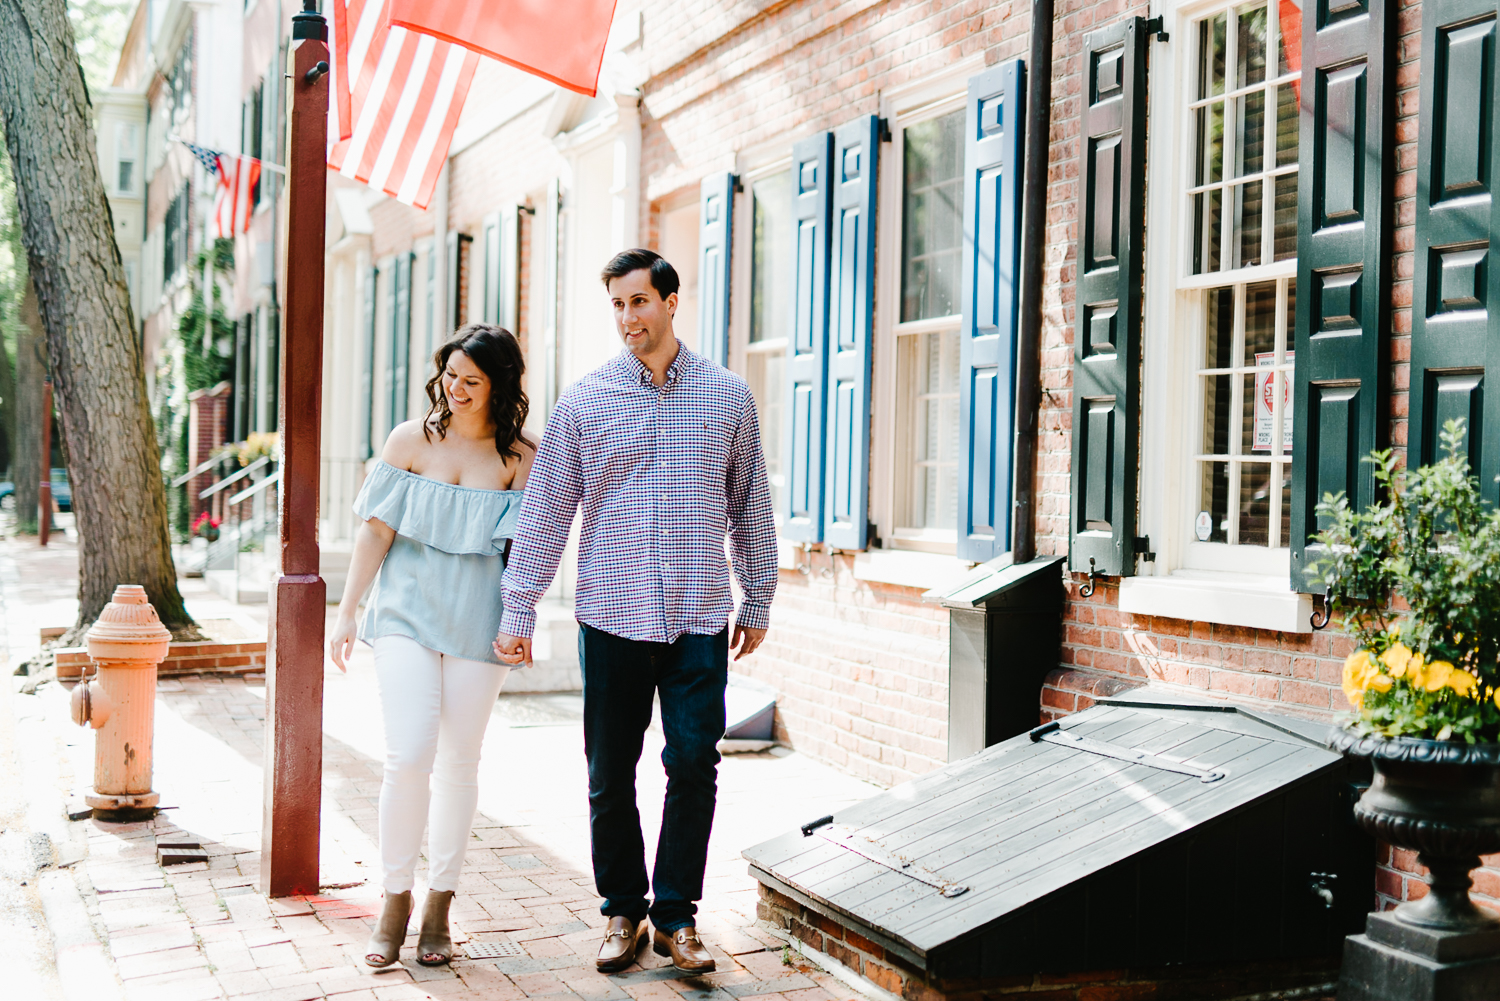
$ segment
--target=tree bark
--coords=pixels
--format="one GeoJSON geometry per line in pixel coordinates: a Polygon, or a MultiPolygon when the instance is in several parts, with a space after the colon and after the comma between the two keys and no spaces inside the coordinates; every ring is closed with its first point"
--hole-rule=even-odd
{"type": "Polygon", "coordinates": [[[12,441],[13,467],[18,532],[36,534],[38,527],[37,516],[41,473],[42,383],[44,371],[45,333],[41,322],[35,291],[28,276],[20,310],[21,327],[18,332],[15,373],[15,420],[12,441]]]}
{"type": "Polygon", "coordinates": [[[123,266],[100,173],[90,105],[64,0],[0,0],[0,108],[16,184],[23,240],[46,331],[73,487],[73,504],[80,541],[80,609],[74,634],[93,623],[118,583],[142,584],[165,625],[181,630],[192,626],[179,592],[171,553],[164,482],[123,266]]]}

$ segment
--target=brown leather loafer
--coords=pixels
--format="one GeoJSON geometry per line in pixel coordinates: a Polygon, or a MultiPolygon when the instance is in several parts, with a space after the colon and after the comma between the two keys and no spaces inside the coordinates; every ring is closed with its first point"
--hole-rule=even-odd
{"type": "Polygon", "coordinates": [[[675,968],[683,973],[704,973],[714,971],[716,963],[699,938],[695,927],[687,926],[668,935],[658,930],[653,931],[653,948],[657,955],[670,958],[675,968]]]}
{"type": "Polygon", "coordinates": [[[645,921],[636,921],[620,916],[611,916],[608,922],[605,937],[596,960],[596,969],[603,973],[614,973],[625,969],[635,961],[637,950],[643,938],[645,921]]]}

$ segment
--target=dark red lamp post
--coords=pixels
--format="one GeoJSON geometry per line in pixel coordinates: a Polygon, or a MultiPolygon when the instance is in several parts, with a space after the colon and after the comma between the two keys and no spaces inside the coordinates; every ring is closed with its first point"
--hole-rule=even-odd
{"type": "Polygon", "coordinates": [[[322,758],[323,654],[327,588],[319,575],[317,532],[319,488],[328,88],[327,23],[312,0],[304,0],[304,9],[293,18],[289,84],[292,95],[288,157],[287,247],[285,273],[285,332],[282,352],[279,426],[282,454],[280,496],[280,572],[271,590],[270,659],[268,674],[261,885],[267,895],[315,894],[318,890],[322,758]]]}

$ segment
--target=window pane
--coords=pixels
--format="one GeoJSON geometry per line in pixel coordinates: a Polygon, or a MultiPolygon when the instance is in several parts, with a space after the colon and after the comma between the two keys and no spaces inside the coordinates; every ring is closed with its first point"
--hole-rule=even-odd
{"type": "MultiPolygon", "coordinates": [[[[1240,454],[1251,454],[1255,450],[1255,440],[1257,428],[1257,420],[1262,402],[1270,403],[1270,384],[1264,387],[1264,396],[1258,391],[1257,374],[1245,374],[1240,376],[1242,392],[1240,422],[1240,454]]],[[[1268,447],[1261,450],[1263,454],[1268,453],[1268,447]]]]}
{"type": "Polygon", "coordinates": [[[1257,91],[1235,100],[1237,125],[1235,177],[1262,171],[1264,163],[1265,113],[1265,91],[1257,91]]]}
{"type": "Polygon", "coordinates": [[[1296,302],[1297,288],[1295,279],[1287,282],[1287,300],[1285,325],[1286,335],[1285,341],[1286,359],[1290,360],[1293,356],[1295,341],[1296,315],[1296,302]]]}
{"type": "Polygon", "coordinates": [[[906,128],[903,173],[903,275],[901,321],[910,321],[960,313],[960,270],[963,188],[962,179],[964,111],[956,112],[906,128]]]}
{"type": "Polygon", "coordinates": [[[1275,166],[1282,166],[1298,162],[1299,124],[1299,110],[1298,89],[1301,83],[1292,83],[1275,88],[1277,107],[1277,121],[1275,139],[1275,166]]]}
{"type": "Polygon", "coordinates": [[[1291,495],[1290,491],[1291,483],[1290,467],[1284,464],[1278,464],[1281,481],[1281,496],[1279,545],[1283,547],[1288,546],[1291,535],[1291,495]]]}
{"type": "Polygon", "coordinates": [[[1273,238],[1274,260],[1278,261],[1295,258],[1297,250],[1297,196],[1298,178],[1296,174],[1288,174],[1275,177],[1274,233],[1273,238]]]}
{"type": "Polygon", "coordinates": [[[1220,102],[1208,107],[1207,136],[1207,163],[1208,173],[1203,183],[1213,183],[1222,179],[1223,168],[1224,103],[1220,102]]]}
{"type": "Polygon", "coordinates": [[[1244,350],[1242,365],[1252,367],[1262,363],[1261,356],[1266,354],[1266,363],[1270,363],[1275,346],[1275,334],[1276,282],[1265,282],[1247,286],[1246,293],[1244,350]]]}
{"type": "Polygon", "coordinates": [[[1270,483],[1270,463],[1245,463],[1241,466],[1239,508],[1239,544],[1268,546],[1269,538],[1271,484],[1270,483]]]}
{"type": "Polygon", "coordinates": [[[1213,369],[1228,368],[1233,364],[1232,348],[1234,305],[1234,294],[1232,288],[1211,289],[1207,294],[1207,335],[1205,351],[1204,367],[1213,369]]]}
{"type": "Polygon", "coordinates": [[[774,511],[779,515],[783,510],[785,478],[781,460],[782,444],[782,403],[785,393],[785,355],[779,351],[774,353],[754,352],[749,355],[748,375],[751,388],[755,398],[774,511]]]}
{"type": "Polygon", "coordinates": [[[1221,258],[1221,190],[1217,188],[1194,196],[1195,237],[1194,246],[1194,274],[1217,272],[1220,268],[1221,258]]]}
{"type": "Polygon", "coordinates": [[[1198,97],[1200,99],[1224,93],[1224,80],[1226,56],[1226,14],[1221,13],[1213,18],[1202,22],[1200,26],[1200,79],[1198,97]]]}
{"type": "Polygon", "coordinates": [[[918,335],[915,339],[915,363],[909,384],[915,396],[911,412],[916,423],[911,436],[913,454],[912,489],[908,527],[928,529],[953,529],[956,525],[958,451],[960,439],[958,386],[959,378],[959,337],[956,331],[918,335]]]}
{"type": "Polygon", "coordinates": [[[1200,464],[1201,476],[1199,509],[1209,514],[1210,528],[1207,539],[1203,539],[1200,534],[1194,537],[1202,541],[1223,543],[1228,541],[1228,462],[1206,462],[1200,464]]]}
{"type": "Polygon", "coordinates": [[[1233,204],[1238,233],[1236,267],[1248,267],[1260,264],[1262,259],[1262,182],[1258,180],[1233,187],[1233,204]]]}
{"type": "Polygon", "coordinates": [[[790,254],[792,240],[790,190],[790,170],[755,182],[753,192],[751,313],[749,338],[752,342],[785,337],[790,320],[789,311],[790,254]]]}
{"type": "Polygon", "coordinates": [[[1204,433],[1201,450],[1207,454],[1225,455],[1229,453],[1229,440],[1231,420],[1232,392],[1232,375],[1219,375],[1204,377],[1204,433]]]}
{"type": "Polygon", "coordinates": [[[1242,11],[1238,14],[1237,62],[1236,87],[1243,87],[1265,81],[1267,27],[1265,7],[1260,7],[1252,10],[1242,11]]]}
{"type": "Polygon", "coordinates": [[[1278,35],[1278,75],[1285,75],[1300,69],[1302,12],[1299,0],[1278,0],[1277,4],[1279,28],[1278,35]]]}

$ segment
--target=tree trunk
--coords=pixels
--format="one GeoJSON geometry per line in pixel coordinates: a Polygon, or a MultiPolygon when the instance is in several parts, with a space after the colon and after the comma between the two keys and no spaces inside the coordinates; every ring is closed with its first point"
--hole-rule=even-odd
{"type": "Polygon", "coordinates": [[[181,630],[192,626],[179,592],[171,554],[164,483],[123,267],[100,174],[90,108],[65,0],[0,0],[0,107],[16,185],[23,240],[46,331],[72,481],[73,504],[80,541],[80,610],[74,634],[93,623],[118,583],[142,584],[165,625],[181,630]]]}
{"type": "Polygon", "coordinates": [[[15,362],[15,432],[12,439],[13,467],[18,532],[34,535],[38,529],[37,517],[41,471],[42,385],[46,347],[35,291],[28,276],[22,301],[15,362]]]}

